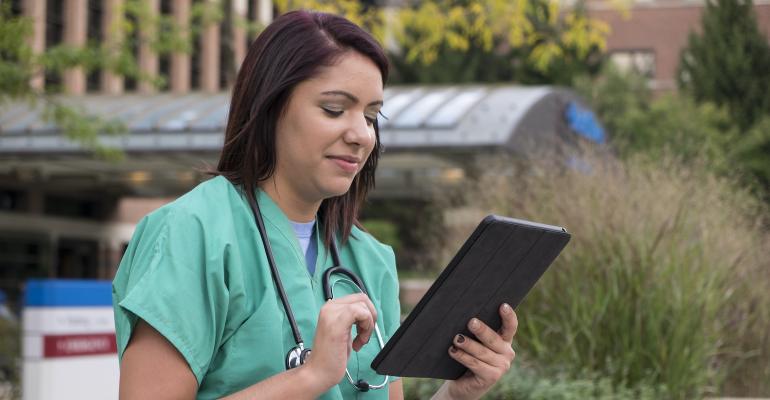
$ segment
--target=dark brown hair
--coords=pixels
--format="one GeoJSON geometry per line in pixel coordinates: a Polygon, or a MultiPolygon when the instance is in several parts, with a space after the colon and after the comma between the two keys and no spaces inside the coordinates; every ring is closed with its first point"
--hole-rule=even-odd
{"type": "MultiPolygon", "coordinates": [[[[317,75],[321,67],[334,65],[341,56],[350,51],[355,51],[370,59],[379,68],[384,84],[388,75],[388,62],[383,50],[372,36],[345,18],[330,14],[306,11],[293,11],[278,17],[261,33],[251,45],[238,74],[233,90],[224,143],[217,169],[211,173],[223,176],[242,189],[250,201],[256,201],[254,193],[259,184],[273,175],[276,164],[276,127],[294,88],[300,83],[317,75]]],[[[339,232],[343,243],[348,239],[353,225],[361,226],[356,218],[368,192],[374,187],[375,171],[381,150],[378,125],[375,121],[374,126],[376,140],[374,149],[361,170],[354,179],[348,192],[343,195],[323,200],[319,210],[319,218],[323,223],[323,240],[328,249],[333,235],[339,232]]]]}

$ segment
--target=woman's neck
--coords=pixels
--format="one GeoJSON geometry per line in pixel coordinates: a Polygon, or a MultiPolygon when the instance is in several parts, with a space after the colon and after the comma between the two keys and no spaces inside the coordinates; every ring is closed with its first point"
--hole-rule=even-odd
{"type": "Polygon", "coordinates": [[[278,206],[291,221],[298,222],[310,222],[314,220],[321,204],[321,200],[315,201],[308,201],[289,187],[290,186],[280,184],[280,181],[271,178],[259,184],[259,188],[265,192],[278,206]]]}

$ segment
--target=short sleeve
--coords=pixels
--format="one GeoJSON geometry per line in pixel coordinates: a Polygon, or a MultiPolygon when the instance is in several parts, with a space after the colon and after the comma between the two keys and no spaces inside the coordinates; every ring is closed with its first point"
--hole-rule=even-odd
{"type": "Polygon", "coordinates": [[[222,253],[213,242],[206,239],[204,225],[196,216],[175,210],[164,213],[153,213],[140,222],[121,263],[113,283],[113,296],[118,350],[121,360],[138,319],[142,319],[167,339],[183,356],[200,384],[220,343],[227,313],[228,295],[225,283],[223,259],[222,253]]]}

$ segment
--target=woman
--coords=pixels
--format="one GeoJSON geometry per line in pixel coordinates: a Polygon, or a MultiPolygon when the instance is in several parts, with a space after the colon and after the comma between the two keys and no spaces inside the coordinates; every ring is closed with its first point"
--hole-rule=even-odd
{"type": "MultiPolygon", "coordinates": [[[[355,217],[373,183],[380,148],[377,120],[389,67],[384,53],[373,38],[351,22],[334,15],[296,11],[277,18],[251,45],[234,87],[224,145],[215,177],[144,218],[138,226],[113,283],[117,338],[121,364],[120,393],[122,399],[261,398],[403,398],[401,380],[376,376],[369,364],[378,351],[375,323],[386,341],[399,324],[398,284],[392,250],[360,229],[355,217]],[[322,274],[332,266],[337,242],[340,262],[360,277],[368,294],[352,292],[324,301],[322,274]],[[265,248],[271,246],[275,269],[284,289],[288,305],[283,305],[265,248]],[[295,331],[312,347],[311,355],[290,352],[300,343],[295,331]],[[292,309],[297,328],[293,330],[287,309],[292,309]],[[258,230],[260,217],[267,236],[258,230]]],[[[473,319],[468,325],[479,341],[458,335],[448,353],[470,369],[466,376],[443,385],[436,398],[478,398],[507,371],[514,357],[511,342],[517,326],[514,310],[502,305],[503,328],[498,333],[473,319]]]]}

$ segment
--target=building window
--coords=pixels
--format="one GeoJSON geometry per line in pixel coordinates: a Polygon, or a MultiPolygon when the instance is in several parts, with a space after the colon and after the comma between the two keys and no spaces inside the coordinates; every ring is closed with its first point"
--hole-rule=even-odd
{"type": "MultiPolygon", "coordinates": [[[[102,19],[103,13],[102,2],[98,0],[88,0],[87,21],[88,21],[87,32],[87,42],[91,45],[97,46],[96,45],[102,42],[102,19]]],[[[99,70],[95,68],[87,72],[86,83],[86,92],[98,92],[100,89],[101,79],[99,70]]]]}
{"type": "Polygon", "coordinates": [[[653,79],[655,76],[655,66],[656,62],[654,50],[614,50],[609,55],[610,59],[617,67],[626,72],[635,72],[649,79],[653,79]]]}
{"type": "MultiPolygon", "coordinates": [[[[46,26],[45,33],[46,37],[45,44],[46,48],[51,48],[61,44],[63,41],[64,17],[64,5],[62,1],[56,0],[47,0],[46,7],[46,26]]],[[[62,82],[61,73],[49,70],[45,70],[45,86],[48,88],[59,88],[62,82]]]]}

